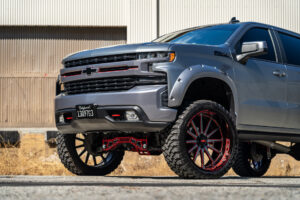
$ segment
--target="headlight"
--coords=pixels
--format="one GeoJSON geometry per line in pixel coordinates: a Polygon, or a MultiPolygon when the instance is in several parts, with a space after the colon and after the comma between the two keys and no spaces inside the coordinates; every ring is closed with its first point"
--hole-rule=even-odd
{"type": "Polygon", "coordinates": [[[142,53],[138,54],[138,59],[147,59],[148,55],[147,53],[142,53]]]}
{"type": "Polygon", "coordinates": [[[158,58],[164,58],[168,56],[168,53],[166,52],[158,52],[157,55],[158,58]]]}
{"type": "Polygon", "coordinates": [[[140,59],[156,59],[154,58],[160,59],[164,59],[165,57],[165,61],[172,62],[174,61],[176,56],[174,52],[149,52],[145,53],[138,53],[137,58],[140,59]]]}

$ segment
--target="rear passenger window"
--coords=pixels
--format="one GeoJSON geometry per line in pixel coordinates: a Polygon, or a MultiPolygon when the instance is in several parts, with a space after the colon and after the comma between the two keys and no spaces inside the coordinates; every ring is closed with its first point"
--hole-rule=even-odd
{"type": "Polygon", "coordinates": [[[286,55],[288,65],[289,64],[296,65],[300,65],[300,38],[294,37],[283,33],[279,33],[280,38],[282,42],[284,50],[286,55]]]}
{"type": "Polygon", "coordinates": [[[241,50],[241,46],[243,42],[263,41],[265,41],[267,42],[268,49],[268,53],[266,54],[254,57],[253,58],[261,59],[265,60],[276,61],[276,58],[272,41],[269,33],[267,29],[259,28],[253,28],[249,30],[248,30],[236,46],[237,54],[240,54],[241,50]]]}

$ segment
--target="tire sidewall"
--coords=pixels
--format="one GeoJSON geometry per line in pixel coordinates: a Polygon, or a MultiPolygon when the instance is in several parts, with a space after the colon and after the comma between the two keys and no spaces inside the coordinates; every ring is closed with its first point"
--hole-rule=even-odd
{"type": "Polygon", "coordinates": [[[115,167],[115,163],[119,163],[123,159],[124,153],[124,151],[115,151],[109,152],[112,154],[112,158],[108,162],[101,166],[96,166],[98,167],[86,165],[80,158],[75,147],[75,140],[76,134],[65,134],[64,136],[65,140],[65,144],[68,151],[76,167],[81,171],[83,175],[105,175],[109,173],[110,173],[111,169],[115,167]]]}
{"type": "Polygon", "coordinates": [[[207,101],[201,100],[196,103],[192,103],[192,107],[185,109],[190,111],[188,112],[183,112],[182,118],[183,122],[181,124],[179,128],[180,135],[178,139],[182,142],[179,143],[181,151],[181,155],[185,162],[188,167],[193,169],[194,173],[197,174],[201,173],[207,175],[207,178],[210,178],[210,175],[213,178],[224,175],[230,168],[236,156],[237,137],[236,130],[233,120],[229,113],[221,106],[211,101],[207,101]],[[190,158],[187,152],[187,148],[185,143],[186,133],[186,127],[188,123],[191,118],[202,110],[209,110],[214,112],[222,118],[228,123],[229,132],[231,133],[230,146],[230,155],[228,159],[225,164],[215,171],[209,171],[201,170],[190,158]]]}
{"type": "MultiPolygon", "coordinates": [[[[252,144],[246,143],[247,142],[243,142],[239,144],[239,149],[238,153],[242,156],[242,160],[238,160],[237,162],[243,162],[243,172],[245,173],[240,173],[239,170],[235,169],[235,165],[233,168],[234,172],[241,176],[252,177],[260,177],[264,175],[268,170],[270,166],[271,162],[271,159],[268,159],[267,156],[267,151],[259,151],[261,152],[263,157],[262,161],[262,165],[261,169],[257,170],[255,170],[251,167],[249,162],[248,160],[249,158],[252,159],[251,156],[250,150],[252,144]]],[[[240,163],[236,163],[237,165],[240,163]]]]}

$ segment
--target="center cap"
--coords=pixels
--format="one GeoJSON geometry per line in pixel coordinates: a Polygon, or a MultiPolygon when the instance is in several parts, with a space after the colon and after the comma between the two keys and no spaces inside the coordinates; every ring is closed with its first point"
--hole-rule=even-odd
{"type": "Polygon", "coordinates": [[[207,145],[207,137],[201,134],[201,135],[197,137],[197,144],[198,146],[202,146],[202,147],[207,145]]]}

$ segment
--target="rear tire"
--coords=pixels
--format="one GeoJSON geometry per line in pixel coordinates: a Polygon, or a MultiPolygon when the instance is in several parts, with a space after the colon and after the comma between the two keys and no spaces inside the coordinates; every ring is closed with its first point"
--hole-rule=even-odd
{"type": "Polygon", "coordinates": [[[107,153],[93,154],[89,151],[87,145],[85,137],[79,137],[78,134],[57,134],[57,150],[59,157],[61,161],[68,170],[73,173],[79,175],[106,175],[110,173],[116,169],[121,162],[124,155],[124,151],[118,150],[112,151],[107,153]],[[76,146],[76,140],[83,141],[76,146]],[[76,150],[81,147],[80,151],[76,150]]]}
{"type": "Polygon", "coordinates": [[[200,100],[194,102],[184,109],[182,113],[178,118],[169,134],[163,147],[163,153],[168,164],[173,171],[182,178],[194,178],[198,179],[203,178],[218,178],[222,176],[231,168],[236,156],[238,144],[238,140],[233,119],[229,112],[222,106],[212,101],[204,100],[200,100]]]}
{"type": "Polygon", "coordinates": [[[242,177],[260,177],[264,175],[266,173],[270,166],[271,161],[271,157],[269,160],[267,153],[267,147],[262,146],[255,143],[240,143],[239,145],[239,149],[236,161],[234,165],[233,164],[233,169],[235,173],[242,177]],[[255,150],[252,149],[255,148],[255,150]]]}

